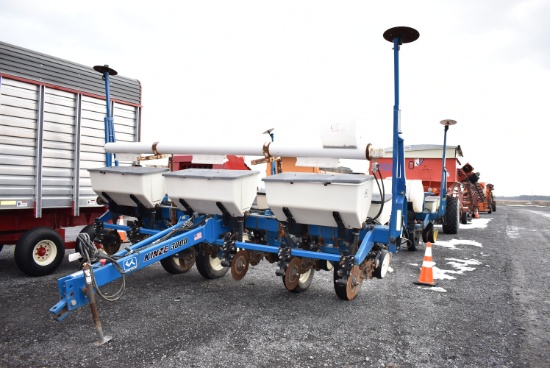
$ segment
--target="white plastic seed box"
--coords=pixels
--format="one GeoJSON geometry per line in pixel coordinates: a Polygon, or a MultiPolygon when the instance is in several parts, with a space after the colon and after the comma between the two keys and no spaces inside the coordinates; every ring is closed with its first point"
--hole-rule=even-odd
{"type": "Polygon", "coordinates": [[[295,173],[288,172],[269,176],[262,179],[265,183],[266,194],[269,207],[280,221],[287,221],[283,208],[287,208],[297,223],[335,227],[339,226],[334,217],[333,212],[338,212],[346,228],[361,228],[367,217],[373,193],[373,177],[368,175],[295,173]]]}
{"type": "MultiPolygon", "coordinates": [[[[384,197],[384,201],[381,213],[375,220],[381,224],[384,225],[388,223],[390,219],[391,215],[392,205],[392,195],[390,191],[390,193],[386,192],[384,197]]],[[[378,214],[382,205],[382,200],[380,194],[373,194],[370,209],[369,207],[368,217],[374,219],[378,214]]]]}
{"type": "Polygon", "coordinates": [[[105,193],[118,205],[137,207],[137,203],[130,197],[132,195],[147,208],[153,208],[162,201],[166,193],[164,176],[163,178],[162,174],[170,170],[166,168],[157,168],[133,166],[115,166],[110,167],[87,169],[90,173],[92,188],[97,195],[107,202],[109,201],[103,193],[105,193]]]}
{"type": "Polygon", "coordinates": [[[193,169],[187,169],[163,174],[166,181],[167,194],[177,207],[185,211],[186,209],[180,201],[181,198],[196,212],[203,214],[214,214],[223,215],[216,203],[220,202],[233,217],[242,217],[246,211],[250,210],[256,196],[259,172],[247,170],[193,169]]]}

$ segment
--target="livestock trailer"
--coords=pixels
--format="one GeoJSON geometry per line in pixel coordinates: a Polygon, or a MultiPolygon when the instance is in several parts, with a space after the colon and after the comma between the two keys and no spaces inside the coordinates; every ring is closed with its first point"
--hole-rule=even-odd
{"type": "MultiPolygon", "coordinates": [[[[106,210],[96,202],[96,195],[92,189],[88,169],[105,166],[105,151],[104,120],[106,112],[105,86],[100,73],[90,67],[6,43],[0,41],[0,250],[4,244],[16,244],[14,255],[17,266],[28,275],[39,276],[53,272],[63,259],[65,248],[74,248],[75,242],[65,242],[65,228],[90,224],[106,210]]],[[[110,108],[115,124],[116,140],[124,142],[139,141],[141,116],[141,86],[140,81],[116,75],[110,78],[110,108]]]]}

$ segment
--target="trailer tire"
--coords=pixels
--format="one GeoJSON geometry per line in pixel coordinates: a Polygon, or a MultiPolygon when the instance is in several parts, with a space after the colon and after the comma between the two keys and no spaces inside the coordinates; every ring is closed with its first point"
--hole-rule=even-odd
{"type": "Polygon", "coordinates": [[[463,224],[467,224],[468,222],[468,213],[465,211],[463,211],[461,215],[461,223],[463,224]]]}
{"type": "Polygon", "coordinates": [[[459,197],[447,197],[447,208],[443,220],[442,228],[444,233],[449,234],[457,234],[459,227],[459,197]]]}
{"type": "Polygon", "coordinates": [[[196,263],[197,269],[202,276],[207,279],[215,279],[223,277],[228,271],[230,267],[225,267],[221,265],[221,261],[222,261],[219,257],[208,254],[204,254],[198,253],[196,257],[196,263]]]}
{"type": "Polygon", "coordinates": [[[496,212],[496,202],[492,201],[491,206],[492,212],[496,212]]]}
{"type": "Polygon", "coordinates": [[[64,242],[59,233],[52,229],[47,227],[38,227],[26,231],[17,242],[14,253],[14,257],[16,264],[20,270],[30,276],[42,276],[50,274],[58,268],[64,257],[65,253],[64,242]]]}

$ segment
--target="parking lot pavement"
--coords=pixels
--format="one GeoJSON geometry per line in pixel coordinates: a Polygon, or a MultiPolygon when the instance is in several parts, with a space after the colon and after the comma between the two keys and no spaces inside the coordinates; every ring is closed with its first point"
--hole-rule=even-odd
{"type": "MultiPolygon", "coordinates": [[[[105,334],[112,335],[114,340],[99,347],[92,344],[97,338],[89,307],[84,307],[74,312],[62,322],[55,322],[48,311],[59,299],[56,280],[77,270],[77,265],[65,261],[54,274],[39,278],[25,277],[13,263],[13,246],[6,246],[0,254],[0,303],[2,336],[0,340],[0,367],[86,367],[107,366],[130,367],[334,367],[488,367],[546,367],[550,361],[550,329],[549,272],[550,211],[549,207],[499,206],[497,213],[485,214],[460,229],[457,235],[440,234],[433,248],[435,287],[413,285],[418,278],[425,248],[423,243],[416,252],[402,251],[394,255],[390,273],[382,280],[375,279],[364,282],[357,298],[349,303],[338,299],[333,291],[332,272],[317,272],[309,290],[299,294],[289,293],[275,274],[275,265],[263,261],[238,282],[228,276],[214,280],[204,280],[195,268],[183,275],[170,275],[157,263],[127,278],[124,295],[114,303],[98,299],[99,313],[105,334]]],[[[116,282],[103,289],[113,293],[121,284],[116,282]]]]}

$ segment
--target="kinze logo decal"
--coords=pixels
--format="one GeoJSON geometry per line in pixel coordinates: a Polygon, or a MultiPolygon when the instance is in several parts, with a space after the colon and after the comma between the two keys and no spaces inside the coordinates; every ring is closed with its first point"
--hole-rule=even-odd
{"type": "Polygon", "coordinates": [[[131,257],[131,258],[127,260],[123,263],[123,267],[126,273],[132,270],[137,268],[137,257],[131,257]]]}
{"type": "Polygon", "coordinates": [[[161,255],[178,248],[188,243],[188,238],[184,238],[184,239],[177,241],[173,243],[169,246],[167,245],[154,251],[152,251],[146,254],[144,258],[144,262],[151,260],[161,255]]]}

